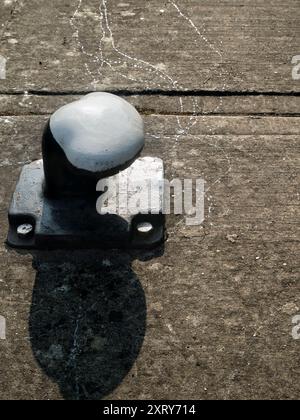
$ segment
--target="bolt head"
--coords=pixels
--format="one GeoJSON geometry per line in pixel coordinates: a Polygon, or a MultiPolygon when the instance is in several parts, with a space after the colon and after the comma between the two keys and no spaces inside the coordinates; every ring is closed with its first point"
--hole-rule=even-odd
{"type": "Polygon", "coordinates": [[[17,232],[18,236],[23,238],[29,235],[33,230],[33,226],[30,224],[23,224],[19,226],[18,225],[17,232]]]}
{"type": "Polygon", "coordinates": [[[149,222],[142,222],[137,225],[137,230],[139,234],[144,235],[150,234],[153,230],[154,229],[153,225],[149,222]]]}

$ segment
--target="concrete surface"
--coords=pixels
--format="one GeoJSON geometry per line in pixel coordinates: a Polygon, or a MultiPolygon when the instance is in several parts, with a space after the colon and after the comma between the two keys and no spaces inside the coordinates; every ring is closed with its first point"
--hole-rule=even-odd
{"type": "Polygon", "coordinates": [[[141,398],[166,399],[298,399],[300,395],[299,341],[292,338],[292,317],[300,315],[299,284],[299,102],[300,82],[292,79],[292,57],[299,54],[300,1],[292,0],[285,4],[278,0],[198,1],[91,0],[42,2],[38,1],[7,0],[0,3],[1,44],[0,54],[7,58],[7,78],[0,83],[0,314],[6,325],[5,335],[0,334],[0,399],[137,399],[141,398]],[[48,116],[58,107],[94,89],[118,92],[138,108],[145,120],[147,137],[144,154],[164,158],[168,178],[204,178],[206,183],[206,218],[202,226],[187,227],[183,216],[170,216],[167,220],[169,237],[163,248],[147,253],[127,253],[115,251],[61,252],[22,254],[7,249],[4,244],[7,231],[7,207],[22,164],[40,158],[41,133],[48,116]]]}

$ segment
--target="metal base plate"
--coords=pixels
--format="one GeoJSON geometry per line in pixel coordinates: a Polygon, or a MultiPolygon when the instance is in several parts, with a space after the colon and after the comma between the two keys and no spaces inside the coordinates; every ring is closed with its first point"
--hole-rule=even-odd
{"type": "MultiPolygon", "coordinates": [[[[69,197],[61,199],[51,199],[43,195],[44,172],[42,159],[23,167],[9,210],[9,231],[7,241],[8,245],[15,248],[28,249],[56,249],[67,248],[71,249],[90,248],[151,248],[159,244],[164,240],[165,230],[164,225],[165,219],[162,211],[163,207],[163,192],[162,183],[164,176],[163,162],[159,159],[147,157],[136,160],[129,168],[117,175],[106,180],[109,185],[113,183],[118,186],[122,179],[122,188],[116,188],[116,193],[110,200],[110,205],[106,207],[107,214],[103,215],[99,214],[96,207],[97,195],[93,197],[69,197]],[[149,207],[146,212],[131,212],[130,215],[124,213],[124,185],[128,185],[126,199],[136,194],[136,180],[147,182],[154,179],[161,182],[156,192],[158,206],[154,210],[149,207]],[[25,224],[32,225],[32,230],[24,228],[19,227],[25,224]],[[114,203],[118,205],[112,210],[114,203]],[[128,183],[123,184],[126,178],[128,183]]],[[[98,197],[102,194],[98,192],[98,197]]]]}

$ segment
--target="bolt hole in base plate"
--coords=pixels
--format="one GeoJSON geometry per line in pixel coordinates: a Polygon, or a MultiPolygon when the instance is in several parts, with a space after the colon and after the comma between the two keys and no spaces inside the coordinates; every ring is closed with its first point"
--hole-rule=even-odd
{"type": "MultiPolygon", "coordinates": [[[[39,160],[23,167],[9,210],[9,230],[7,242],[10,247],[25,249],[50,249],[111,248],[152,248],[163,242],[165,238],[165,218],[163,214],[163,188],[159,187],[157,192],[159,197],[160,208],[154,215],[150,206],[146,214],[137,213],[126,216],[117,212],[112,212],[101,216],[97,211],[95,197],[82,197],[55,199],[50,199],[44,196],[43,189],[44,178],[43,161],[39,160]]],[[[164,177],[163,163],[161,159],[148,157],[138,159],[128,168],[121,172],[122,178],[127,177],[128,181],[128,196],[134,192],[130,190],[131,181],[142,180],[152,180],[163,181],[164,177]]],[[[118,175],[108,179],[118,183],[118,175]]],[[[119,196],[117,192],[115,199],[119,204],[119,196]]]]}

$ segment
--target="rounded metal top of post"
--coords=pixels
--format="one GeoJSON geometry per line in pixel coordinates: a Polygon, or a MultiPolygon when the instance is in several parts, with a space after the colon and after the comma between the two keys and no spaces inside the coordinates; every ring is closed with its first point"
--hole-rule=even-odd
{"type": "Polygon", "coordinates": [[[70,164],[77,169],[99,174],[111,171],[117,173],[120,168],[130,164],[138,155],[144,146],[144,126],[142,118],[133,106],[118,96],[107,93],[90,93],[79,100],[62,107],[51,116],[49,124],[52,136],[63,151],[70,164]]]}

